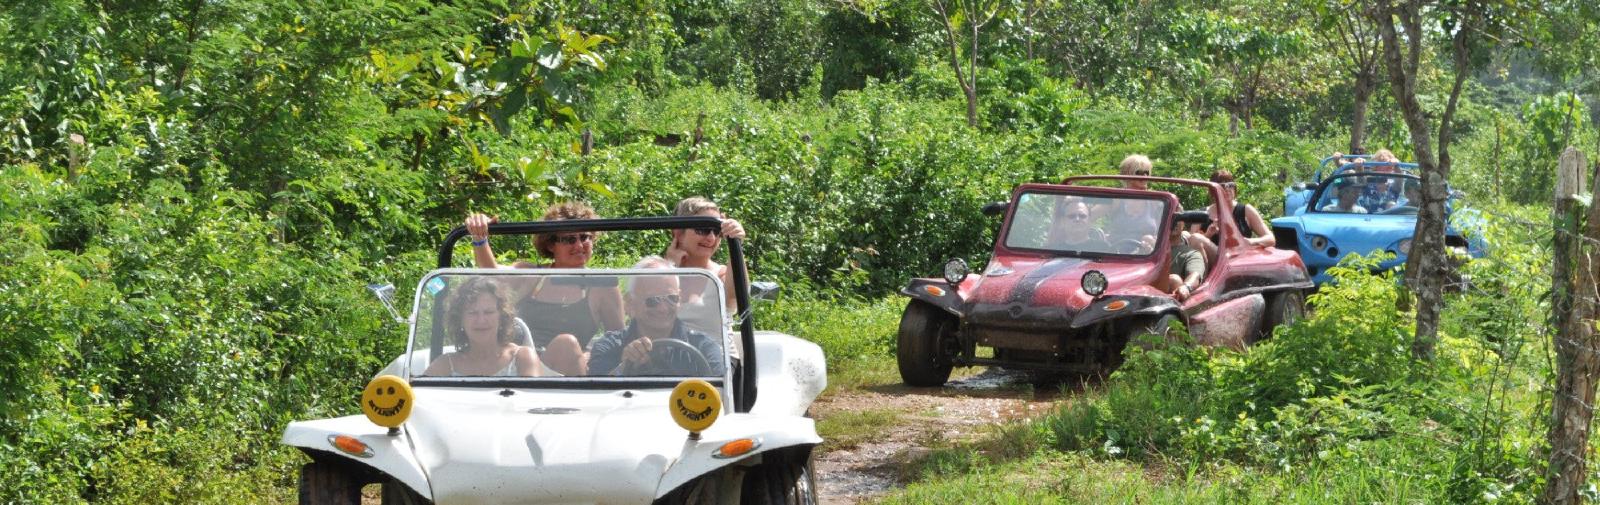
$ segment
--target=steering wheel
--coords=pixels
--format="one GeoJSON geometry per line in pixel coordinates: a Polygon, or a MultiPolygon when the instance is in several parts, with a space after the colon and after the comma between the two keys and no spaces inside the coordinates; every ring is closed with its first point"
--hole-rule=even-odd
{"type": "Polygon", "coordinates": [[[1121,254],[1136,254],[1146,246],[1141,240],[1129,238],[1131,239],[1122,239],[1113,244],[1114,250],[1121,254]]]}
{"type": "Polygon", "coordinates": [[[651,348],[648,362],[643,364],[629,364],[624,367],[623,374],[633,376],[665,375],[698,376],[710,375],[711,371],[709,361],[705,355],[689,343],[675,339],[656,339],[651,341],[651,348]]]}
{"type": "Polygon", "coordinates": [[[1379,212],[1379,214],[1387,215],[1396,214],[1414,214],[1418,213],[1418,207],[1409,205],[1402,206],[1398,206],[1379,212]]]}

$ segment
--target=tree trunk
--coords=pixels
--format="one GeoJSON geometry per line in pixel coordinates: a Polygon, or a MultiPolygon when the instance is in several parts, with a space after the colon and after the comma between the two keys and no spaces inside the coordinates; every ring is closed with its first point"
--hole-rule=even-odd
{"type": "Polygon", "coordinates": [[[1493,156],[1494,172],[1493,176],[1495,195],[1497,203],[1503,203],[1503,195],[1501,187],[1501,180],[1502,164],[1501,155],[1502,127],[1498,118],[1495,124],[1495,141],[1493,151],[1493,156]]]}
{"type": "Polygon", "coordinates": [[[1351,138],[1348,152],[1354,154],[1363,154],[1367,152],[1364,147],[1365,134],[1369,103],[1375,87],[1375,76],[1368,72],[1362,72],[1357,75],[1354,87],[1353,115],[1351,125],[1351,138]]]}
{"type": "Polygon", "coordinates": [[[930,8],[941,23],[947,44],[948,54],[948,61],[965,96],[967,104],[967,126],[974,128],[978,127],[977,114],[976,67],[979,44],[978,38],[982,24],[988,21],[979,22],[975,19],[968,19],[967,23],[971,24],[971,51],[968,56],[969,72],[963,72],[960,50],[960,44],[948,10],[942,2],[935,2],[930,8]]]}
{"type": "MultiPolygon", "coordinates": [[[[1443,282],[1448,270],[1444,247],[1445,207],[1449,169],[1447,157],[1435,161],[1429,127],[1422,107],[1416,95],[1417,69],[1423,42],[1420,0],[1407,0],[1399,7],[1387,2],[1380,5],[1377,22],[1384,41],[1384,54],[1390,70],[1391,88],[1408,128],[1421,174],[1422,194],[1411,250],[1406,267],[1406,281],[1416,294],[1416,325],[1411,353],[1418,359],[1429,360],[1433,358],[1443,300],[1443,282]],[[1406,46],[1407,54],[1403,57],[1394,23],[1396,16],[1400,19],[1410,43],[1406,46]]],[[[1440,152],[1447,152],[1449,123],[1467,70],[1458,64],[1456,82],[1441,124],[1440,152]]],[[[1465,60],[1465,37],[1471,30],[1459,24],[1455,44],[1457,62],[1465,60]]]]}
{"type": "MultiPolygon", "coordinates": [[[[1600,346],[1596,342],[1594,326],[1596,303],[1595,287],[1600,275],[1600,248],[1583,244],[1577,235],[1580,213],[1570,195],[1584,191],[1580,173],[1584,168],[1583,155],[1569,147],[1563,154],[1558,168],[1554,218],[1555,223],[1552,302],[1557,332],[1553,335],[1558,375],[1552,406],[1551,423],[1548,437],[1550,448],[1546,479],[1547,484],[1538,501],[1547,504],[1569,504],[1581,502],[1579,494],[1585,483],[1589,439],[1597,375],[1600,375],[1600,346]],[[1578,270],[1573,273],[1573,259],[1578,270]]],[[[1600,206],[1591,206],[1588,218],[1588,235],[1592,240],[1600,236],[1600,206]]]]}
{"type": "Polygon", "coordinates": [[[969,127],[975,128],[978,126],[977,95],[974,82],[973,86],[962,86],[965,93],[967,108],[966,113],[967,123],[969,127]]]}

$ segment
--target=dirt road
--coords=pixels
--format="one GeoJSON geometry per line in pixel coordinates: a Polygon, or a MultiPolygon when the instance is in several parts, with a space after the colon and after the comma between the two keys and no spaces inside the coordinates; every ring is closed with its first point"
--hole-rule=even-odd
{"type": "Polygon", "coordinates": [[[817,480],[823,504],[850,504],[880,495],[903,486],[904,468],[934,447],[981,436],[989,426],[1046,414],[1063,390],[1059,384],[1033,384],[1025,374],[991,369],[978,375],[954,381],[943,388],[909,388],[898,384],[867,387],[825,396],[813,407],[814,416],[825,422],[831,415],[844,419],[869,413],[878,420],[827,443],[816,460],[817,480]]]}

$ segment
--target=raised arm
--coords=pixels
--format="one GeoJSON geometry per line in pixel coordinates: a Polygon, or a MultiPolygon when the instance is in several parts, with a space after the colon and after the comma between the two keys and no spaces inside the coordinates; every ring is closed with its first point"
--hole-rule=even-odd
{"type": "MultiPolygon", "coordinates": [[[[732,281],[731,266],[725,266],[720,269],[719,276],[724,286],[728,288],[725,294],[725,307],[731,315],[736,309],[736,295],[732,281]]],[[[743,240],[746,238],[746,232],[740,223],[733,219],[722,219],[722,235],[727,238],[743,240]]],[[[744,272],[746,280],[750,278],[747,267],[744,272]]]]}
{"type": "Polygon", "coordinates": [[[484,268],[500,268],[488,242],[489,236],[488,226],[497,220],[489,216],[479,213],[473,213],[468,215],[464,222],[470,238],[475,267],[484,268]]]}

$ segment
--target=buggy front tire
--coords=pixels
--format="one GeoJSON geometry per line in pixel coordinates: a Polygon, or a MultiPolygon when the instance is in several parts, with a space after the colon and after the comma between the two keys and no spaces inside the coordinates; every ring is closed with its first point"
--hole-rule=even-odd
{"type": "Polygon", "coordinates": [[[1135,327],[1130,335],[1129,342],[1147,350],[1163,347],[1179,343],[1173,335],[1171,329],[1174,324],[1181,322],[1177,315],[1170,313],[1166,313],[1152,319],[1147,324],[1135,327]]]}
{"type": "Polygon", "coordinates": [[[1305,310],[1304,303],[1304,294],[1298,290],[1292,289],[1269,294],[1267,300],[1260,330],[1256,338],[1249,343],[1253,343],[1270,337],[1276,327],[1291,324],[1304,317],[1305,310]]]}
{"type": "Polygon", "coordinates": [[[431,505],[431,501],[425,498],[408,486],[394,479],[390,478],[383,481],[380,505],[431,505]]]}
{"type": "Polygon", "coordinates": [[[932,387],[941,386],[947,382],[952,369],[952,359],[946,352],[945,340],[955,329],[957,322],[955,317],[925,302],[912,300],[907,305],[899,325],[897,351],[898,369],[905,385],[917,387],[932,387]]]}
{"type": "Polygon", "coordinates": [[[362,483],[357,477],[342,466],[323,462],[313,462],[303,466],[300,473],[299,492],[299,505],[356,505],[360,504],[362,483]]]}
{"type": "Polygon", "coordinates": [[[741,504],[788,505],[814,505],[818,502],[814,470],[809,448],[776,451],[763,454],[763,462],[749,471],[744,480],[741,504]]]}

